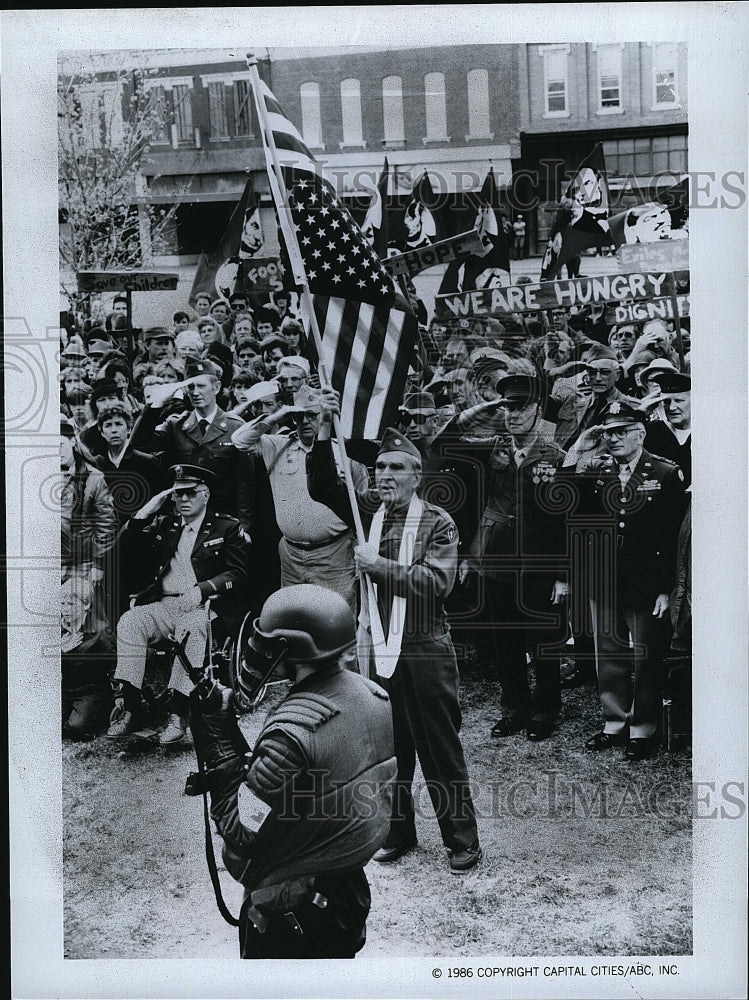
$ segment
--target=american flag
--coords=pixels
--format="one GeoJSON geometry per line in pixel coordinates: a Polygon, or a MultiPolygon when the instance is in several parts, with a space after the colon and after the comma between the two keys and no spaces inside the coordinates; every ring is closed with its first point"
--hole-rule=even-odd
{"type": "MultiPolygon", "coordinates": [[[[372,439],[381,437],[386,427],[392,423],[403,396],[409,365],[412,361],[417,330],[417,318],[380,259],[328,181],[321,176],[320,169],[295,126],[287,119],[267,85],[261,80],[258,89],[259,118],[271,130],[280,161],[287,200],[322,339],[322,358],[334,388],[341,394],[341,429],[345,437],[372,439]]],[[[269,176],[273,176],[272,156],[264,130],[261,126],[269,176]]],[[[277,212],[283,225],[284,206],[278,203],[279,192],[274,191],[277,212]]],[[[296,252],[287,246],[291,261],[296,252]]]]}

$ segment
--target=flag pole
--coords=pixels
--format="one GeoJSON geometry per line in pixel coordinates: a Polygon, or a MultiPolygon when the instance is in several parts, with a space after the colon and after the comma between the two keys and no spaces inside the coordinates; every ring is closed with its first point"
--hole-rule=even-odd
{"type": "MultiPolygon", "coordinates": [[[[312,297],[289,203],[273,134],[266,118],[264,104],[260,97],[260,81],[257,58],[248,52],[247,61],[259,125],[264,137],[265,151],[270,154],[272,169],[267,172],[273,198],[278,210],[278,215],[295,281],[301,288],[301,301],[308,328],[312,333],[318,356],[321,385],[329,387],[331,383],[323,355],[322,338],[314,309],[312,297]]],[[[357,499],[339,416],[334,413],[333,423],[356,533],[359,544],[366,544],[366,538],[357,499]]],[[[382,640],[383,631],[373,582],[369,574],[362,572],[372,635],[382,640]]],[[[368,666],[362,662],[361,667],[369,674],[368,666]]]]}
{"type": "MultiPolygon", "coordinates": [[[[301,253],[296,236],[295,227],[272,130],[267,123],[264,106],[260,98],[258,60],[253,54],[247,54],[247,60],[259,124],[265,139],[265,147],[270,155],[272,170],[268,172],[272,195],[278,210],[278,215],[294,277],[295,283],[301,287],[301,299],[308,327],[311,331],[317,352],[322,386],[331,387],[331,382],[323,356],[322,339],[301,253]]],[[[356,494],[338,415],[334,415],[333,420],[343,471],[351,505],[358,541],[364,545],[366,539],[356,498],[356,494]]]]}

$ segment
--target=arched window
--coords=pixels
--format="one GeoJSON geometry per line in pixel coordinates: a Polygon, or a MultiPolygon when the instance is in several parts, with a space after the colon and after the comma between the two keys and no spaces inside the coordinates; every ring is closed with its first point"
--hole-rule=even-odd
{"type": "Polygon", "coordinates": [[[424,77],[426,120],[426,141],[444,141],[448,139],[447,132],[445,86],[444,73],[429,73],[424,77]]]}
{"type": "Polygon", "coordinates": [[[320,102],[320,89],[319,84],[312,82],[305,82],[300,87],[301,110],[302,120],[302,132],[305,143],[310,147],[323,148],[321,125],[320,102]]]}
{"type": "Polygon", "coordinates": [[[350,78],[342,81],[340,86],[343,146],[364,146],[362,127],[361,90],[359,79],[350,78]]]}
{"type": "Polygon", "coordinates": [[[467,74],[467,87],[469,134],[469,138],[491,138],[490,127],[489,102],[489,75],[486,69],[472,69],[467,74]]]}
{"type": "Polygon", "coordinates": [[[385,142],[400,143],[404,142],[405,138],[402,86],[401,76],[390,76],[383,79],[382,84],[383,112],[383,134],[385,142]]]}

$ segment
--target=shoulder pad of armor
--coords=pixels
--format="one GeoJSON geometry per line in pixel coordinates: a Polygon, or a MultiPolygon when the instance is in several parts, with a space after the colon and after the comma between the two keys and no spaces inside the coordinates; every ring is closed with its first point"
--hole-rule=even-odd
{"type": "Polygon", "coordinates": [[[310,732],[315,732],[325,723],[341,712],[338,706],[328,698],[312,692],[292,692],[266,721],[261,736],[266,732],[285,724],[298,726],[310,732]]]}
{"type": "Polygon", "coordinates": [[[388,693],[377,683],[367,678],[362,677],[361,679],[371,694],[380,699],[389,702],[390,700],[388,693]]]}

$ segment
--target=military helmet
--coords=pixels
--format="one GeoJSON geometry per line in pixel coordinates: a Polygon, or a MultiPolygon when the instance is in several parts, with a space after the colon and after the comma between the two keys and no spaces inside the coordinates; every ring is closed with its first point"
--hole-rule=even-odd
{"type": "Polygon", "coordinates": [[[267,599],[258,618],[254,622],[249,644],[255,652],[266,655],[280,650],[283,641],[287,645],[284,660],[288,663],[301,663],[310,664],[334,658],[354,644],[356,640],[356,632],[354,615],[345,600],[335,592],[319,586],[304,584],[281,588],[267,599]]]}

